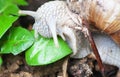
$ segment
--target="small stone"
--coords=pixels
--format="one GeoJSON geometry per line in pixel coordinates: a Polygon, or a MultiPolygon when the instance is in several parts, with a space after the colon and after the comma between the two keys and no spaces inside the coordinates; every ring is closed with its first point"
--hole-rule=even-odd
{"type": "Polygon", "coordinates": [[[13,72],[19,68],[19,65],[15,63],[14,63],[9,67],[8,68],[10,72],[13,72]]]}
{"type": "Polygon", "coordinates": [[[20,77],[32,77],[32,75],[28,72],[22,72],[24,71],[20,72],[20,77]]]}

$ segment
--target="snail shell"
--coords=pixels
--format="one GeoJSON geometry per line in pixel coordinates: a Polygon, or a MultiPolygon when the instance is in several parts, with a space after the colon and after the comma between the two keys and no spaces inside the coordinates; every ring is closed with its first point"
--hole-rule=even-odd
{"type": "MultiPolygon", "coordinates": [[[[80,0],[76,2],[79,2],[79,5],[77,4],[72,7],[74,7],[77,9],[76,12],[78,9],[78,7],[80,7],[78,12],[80,13],[81,17],[83,17],[83,19],[87,19],[89,22],[90,23],[94,23],[96,27],[107,34],[111,36],[116,43],[120,45],[120,1],[118,0],[108,0],[110,1],[106,0],[80,0]]],[[[74,4],[76,0],[72,0],[74,1],[70,3],[72,4],[73,2],[74,4]]]]}
{"type": "Polygon", "coordinates": [[[75,34],[77,32],[73,31],[75,30],[69,27],[75,26],[73,27],[80,25],[79,22],[81,22],[81,19],[78,19],[76,14],[72,13],[69,9],[66,2],[64,1],[51,1],[49,2],[48,2],[44,4],[40,7],[38,9],[36,12],[30,11],[20,10],[19,13],[22,14],[26,14],[34,17],[35,18],[35,22],[33,26],[33,30],[34,29],[36,34],[35,34],[37,37],[38,33],[43,36],[48,38],[53,37],[54,41],[56,47],[59,47],[57,37],[57,35],[59,35],[63,38],[62,39],[67,41],[69,45],[72,49],[73,50],[73,54],[76,54],[77,50],[77,38],[75,34]]]}

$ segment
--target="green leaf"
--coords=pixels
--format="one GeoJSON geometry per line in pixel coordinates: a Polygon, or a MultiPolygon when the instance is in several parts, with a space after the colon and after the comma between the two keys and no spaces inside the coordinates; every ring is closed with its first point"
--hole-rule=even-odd
{"type": "Polygon", "coordinates": [[[32,33],[25,29],[20,27],[15,27],[17,28],[13,27],[15,28],[11,28],[10,33],[8,37],[6,37],[7,39],[6,43],[5,41],[1,48],[1,52],[0,53],[3,54],[11,53],[15,55],[16,55],[22,52],[28,48],[32,45],[34,41],[34,37],[33,37],[32,33]]]}
{"type": "Polygon", "coordinates": [[[2,65],[3,61],[0,55],[0,67],[2,65]]]}
{"type": "Polygon", "coordinates": [[[12,0],[13,2],[14,3],[20,5],[28,5],[28,3],[24,0],[12,0]]]}
{"type": "Polygon", "coordinates": [[[0,39],[8,29],[12,26],[13,22],[17,20],[18,18],[18,12],[19,8],[17,7],[18,6],[10,2],[10,0],[0,0],[0,39]]]}
{"type": "Polygon", "coordinates": [[[66,42],[61,39],[60,37],[58,38],[59,42],[59,48],[55,47],[55,46],[54,42],[52,38],[51,39],[45,38],[41,36],[41,37],[38,38],[32,47],[27,50],[25,55],[26,61],[28,64],[29,65],[35,66],[36,65],[44,65],[52,63],[59,60],[64,57],[72,53],[72,51],[66,43],[66,42]]]}
{"type": "Polygon", "coordinates": [[[13,22],[16,20],[17,20],[18,17],[7,15],[3,15],[1,16],[0,17],[0,39],[2,37],[7,30],[11,27],[13,22]]]}

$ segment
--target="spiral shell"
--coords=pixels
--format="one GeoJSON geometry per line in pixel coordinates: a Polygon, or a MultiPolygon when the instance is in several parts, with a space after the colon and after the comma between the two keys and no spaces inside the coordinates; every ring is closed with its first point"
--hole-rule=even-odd
{"type": "Polygon", "coordinates": [[[80,15],[84,18],[82,19],[86,19],[90,22],[88,23],[94,23],[95,26],[102,31],[106,33],[112,37],[114,41],[120,45],[120,1],[118,0],[108,0],[110,1],[106,0],[79,0],[80,4],[79,5],[80,13],[79,11],[80,15]]]}

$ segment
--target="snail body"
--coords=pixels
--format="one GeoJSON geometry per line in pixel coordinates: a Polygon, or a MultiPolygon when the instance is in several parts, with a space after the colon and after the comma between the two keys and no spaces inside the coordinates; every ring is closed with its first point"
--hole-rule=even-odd
{"type": "Polygon", "coordinates": [[[75,26],[73,27],[77,26],[75,27],[79,26],[79,22],[81,22],[81,20],[79,20],[75,17],[77,17],[77,15],[71,12],[68,7],[65,1],[51,1],[49,2],[48,2],[44,4],[41,7],[40,6],[36,12],[32,11],[20,10],[19,13],[22,14],[26,14],[34,17],[35,19],[35,23],[33,24],[33,28],[35,31],[36,32],[35,37],[37,37],[38,33],[43,36],[49,38],[53,37],[54,42],[56,47],[60,47],[59,46],[57,38],[57,35],[61,36],[63,40],[66,40],[71,48],[72,48],[73,52],[73,54],[76,54],[77,50],[77,38],[75,34],[75,30],[69,27],[75,26]]]}

